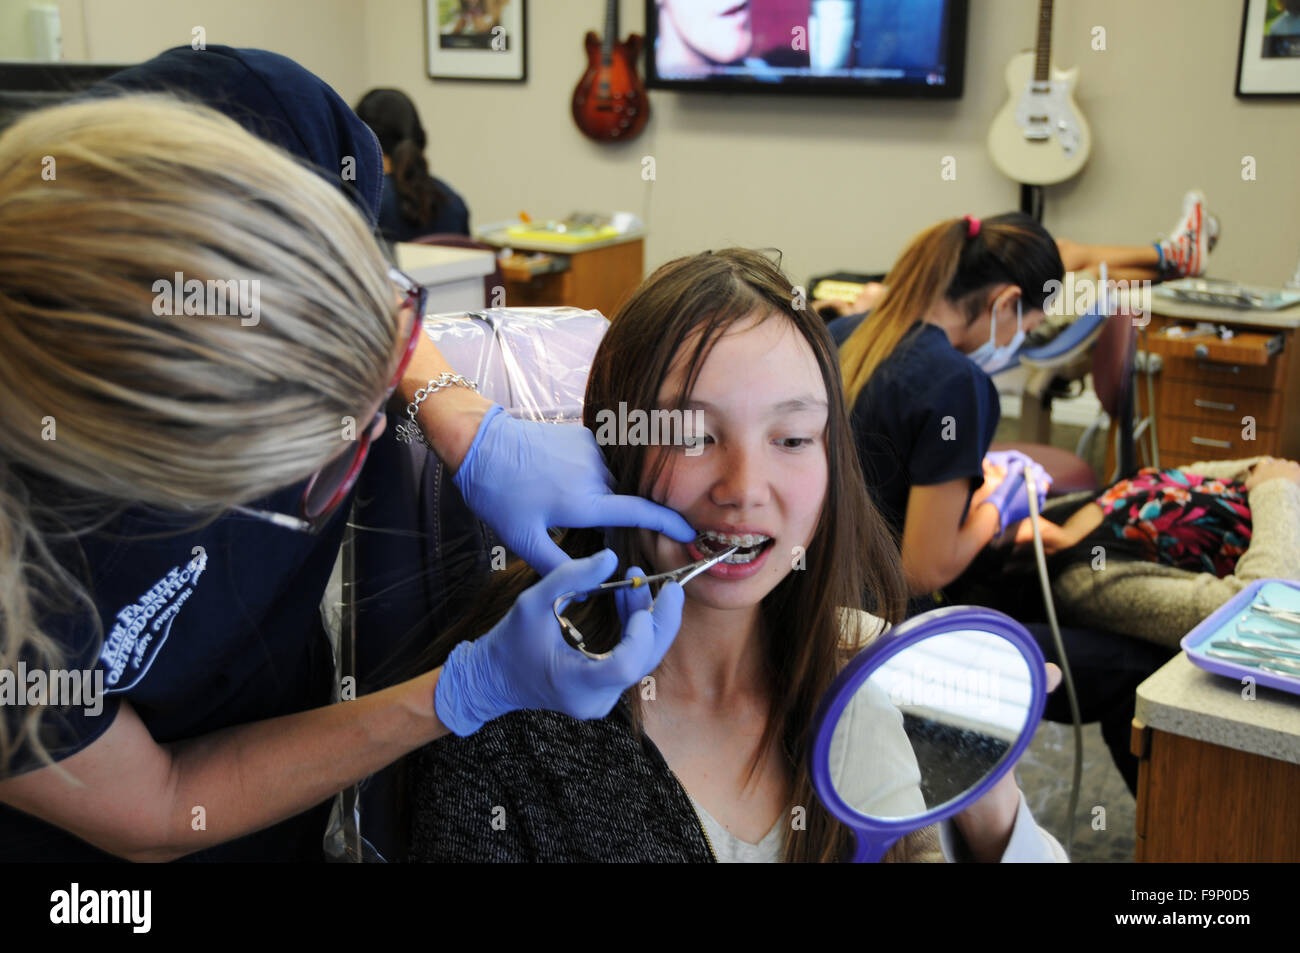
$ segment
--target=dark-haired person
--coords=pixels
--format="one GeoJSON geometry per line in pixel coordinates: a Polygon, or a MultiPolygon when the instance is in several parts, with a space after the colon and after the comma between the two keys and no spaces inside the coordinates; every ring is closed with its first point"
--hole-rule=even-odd
{"type": "MultiPolygon", "coordinates": [[[[420,750],[413,762],[410,859],[422,861],[832,861],[846,858],[854,836],[819,803],[809,773],[810,729],[818,703],[844,664],[902,614],[905,592],[894,541],[870,501],[858,467],[833,344],[815,313],[792,305],[791,283],[769,259],[750,249],[728,249],[674,260],[651,274],[620,310],[594,356],[583,408],[587,427],[615,409],[699,411],[701,444],[668,446],[623,440],[603,447],[617,491],[642,493],[679,510],[707,538],[685,546],[657,533],[616,531],[612,545],[629,573],[672,570],[730,543],[742,549],[686,586],[680,635],[650,679],[631,688],[608,718],[584,722],[544,712],[517,712],[480,725],[450,726],[464,738],[445,737],[420,750]],[[863,612],[867,589],[875,615],[863,612]]],[[[889,853],[889,860],[1065,860],[1059,844],[1036,825],[1010,773],[950,823],[905,836],[889,853]]],[[[917,763],[897,710],[884,694],[855,700],[838,776],[854,786],[851,801],[887,817],[923,812],[917,763]]],[[[455,657],[533,581],[525,565],[488,575],[476,612],[438,640],[426,662],[455,657]]],[[[571,604],[570,616],[597,652],[616,644],[621,614],[651,603],[644,587],[571,604]]],[[[575,556],[604,546],[600,532],[569,532],[561,545],[575,556]]]]}
{"type": "Polygon", "coordinates": [[[994,537],[1025,515],[1026,503],[1014,465],[1003,479],[985,478],[984,461],[1000,419],[997,389],[981,365],[994,366],[1042,321],[1048,282],[1063,278],[1064,269],[1055,241],[1036,221],[1020,212],[980,220],[971,216],[945,221],[926,230],[914,239],[887,276],[885,293],[871,314],[833,322],[860,461],[874,501],[901,541],[902,560],[916,611],[934,605],[927,597],[955,580],[994,537]]]}
{"type": "MultiPolygon", "coordinates": [[[[1056,243],[1066,272],[1085,273],[1095,279],[1099,276],[1101,263],[1106,263],[1108,278],[1118,280],[1158,282],[1183,277],[1197,277],[1205,272],[1210,254],[1217,244],[1220,228],[1217,218],[1208,212],[1204,195],[1198,189],[1185,193],[1179,218],[1166,237],[1146,245],[1101,245],[1081,243],[1058,237],[1056,243]]],[[[818,299],[812,304],[820,313],[843,317],[865,314],[875,307],[885,292],[885,284],[869,281],[854,300],[818,299]]]]}
{"type": "Polygon", "coordinates": [[[463,199],[445,182],[430,173],[425,153],[427,138],[414,104],[398,89],[378,88],[366,93],[355,108],[355,112],[375,133],[383,154],[384,183],[379,213],[379,227],[382,235],[391,242],[403,242],[431,234],[470,235],[469,209],[463,199]]]}

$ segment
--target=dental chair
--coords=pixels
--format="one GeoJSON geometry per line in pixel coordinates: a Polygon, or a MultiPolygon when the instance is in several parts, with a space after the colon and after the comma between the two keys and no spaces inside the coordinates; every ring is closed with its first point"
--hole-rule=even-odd
{"type": "MultiPolygon", "coordinates": [[[[389,438],[376,441],[361,477],[343,554],[341,664],[346,675],[351,665],[358,695],[381,689],[417,673],[409,670],[433,638],[463,615],[505,551],[497,537],[466,506],[442,462],[423,447],[389,438]]],[[[590,363],[609,323],[599,312],[567,308],[502,308],[470,313],[425,317],[425,330],[455,370],[478,383],[480,392],[517,417],[579,426],[590,363]]],[[[346,845],[330,853],[337,860],[402,860],[407,836],[402,807],[403,781],[400,762],[373,775],[344,797],[332,841],[346,845]]],[[[408,419],[405,404],[390,408],[389,429],[408,419]]]]}
{"type": "MultiPolygon", "coordinates": [[[[1018,355],[1020,362],[1034,369],[1039,379],[1075,361],[1091,347],[1093,386],[1104,410],[1119,426],[1116,479],[1126,478],[1136,472],[1136,430],[1134,420],[1134,367],[1136,351],[1136,331],[1131,315],[1119,312],[1106,317],[1104,310],[1097,308],[1079,318],[1041,348],[1023,349],[1018,355]]],[[[1041,464],[1054,481],[1048,495],[1053,497],[1098,490],[1098,481],[1092,467],[1080,454],[1046,443],[1010,441],[993,443],[991,451],[1016,450],[1024,453],[1041,464]]]]}

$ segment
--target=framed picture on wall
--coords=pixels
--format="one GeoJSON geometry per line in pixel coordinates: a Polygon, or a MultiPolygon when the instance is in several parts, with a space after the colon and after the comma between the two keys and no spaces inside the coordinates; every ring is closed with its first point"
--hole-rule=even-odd
{"type": "Polygon", "coordinates": [[[426,70],[430,78],[507,81],[521,82],[527,79],[526,0],[425,0],[426,34],[426,70]]]}
{"type": "Polygon", "coordinates": [[[1239,97],[1300,97],[1300,0],[1245,0],[1235,93],[1239,97]]]}

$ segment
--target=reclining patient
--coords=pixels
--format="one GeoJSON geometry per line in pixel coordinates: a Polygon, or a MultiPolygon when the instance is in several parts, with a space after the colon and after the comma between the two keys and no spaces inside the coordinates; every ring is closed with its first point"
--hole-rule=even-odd
{"type": "MultiPolygon", "coordinates": [[[[706,535],[696,546],[644,531],[567,531],[560,545],[574,557],[592,554],[609,542],[630,574],[671,570],[739,542],[742,550],[687,585],[680,632],[659,667],[602,719],[583,721],[550,712],[521,711],[495,719],[469,737],[445,736],[411,756],[409,859],[419,861],[827,861],[849,855],[853,835],[823,808],[812,788],[807,765],[810,728],[818,703],[842,666],[904,609],[905,593],[896,545],[869,500],[854,449],[834,346],[818,316],[792,307],[791,283],[758,252],[733,249],[675,260],[659,269],[638,289],[613,321],[593,360],[584,407],[585,424],[599,435],[603,410],[627,419],[646,409],[700,411],[689,441],[649,446],[645,428],[602,443],[617,492],[642,494],[671,506],[706,535]]],[[[1064,860],[1059,844],[1036,825],[1010,772],[985,797],[949,822],[907,836],[886,855],[889,860],[1064,860]]],[[[876,697],[853,712],[852,740],[841,753],[858,783],[893,817],[921,811],[917,766],[898,710],[876,697]]],[[[536,577],[521,563],[490,575],[477,608],[436,642],[430,655],[441,659],[459,642],[489,628],[536,577]]],[[[595,652],[619,636],[619,617],[650,605],[646,589],[624,589],[572,603],[567,611],[595,652]]]]}
{"type": "MultiPolygon", "coordinates": [[[[1132,478],[1120,481],[1078,509],[1061,526],[1040,518],[1044,549],[1052,555],[1049,565],[1056,601],[1067,624],[1091,626],[1134,635],[1175,648],[1183,635],[1254,580],[1268,578],[1300,579],[1300,463],[1266,457],[1253,460],[1203,462],[1176,469],[1144,469],[1132,478]]],[[[1016,543],[1028,542],[1032,531],[1027,519],[1016,527],[1016,543]]]]}

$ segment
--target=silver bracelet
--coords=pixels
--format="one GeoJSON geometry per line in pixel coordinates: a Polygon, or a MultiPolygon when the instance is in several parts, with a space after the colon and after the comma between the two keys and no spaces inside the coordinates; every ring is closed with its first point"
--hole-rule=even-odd
{"type": "Polygon", "coordinates": [[[427,385],[417,390],[407,408],[409,420],[395,426],[396,439],[405,444],[418,442],[432,452],[433,448],[418,425],[417,418],[418,407],[425,399],[441,390],[454,386],[466,387],[477,393],[479,388],[475,382],[461,375],[450,373],[444,373],[429,381],[427,385]]]}

